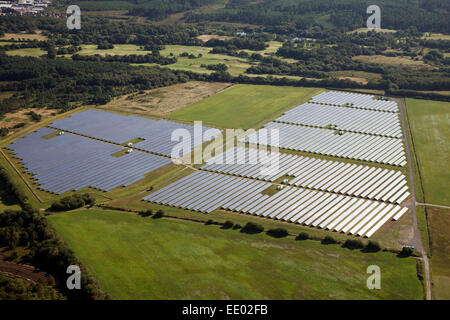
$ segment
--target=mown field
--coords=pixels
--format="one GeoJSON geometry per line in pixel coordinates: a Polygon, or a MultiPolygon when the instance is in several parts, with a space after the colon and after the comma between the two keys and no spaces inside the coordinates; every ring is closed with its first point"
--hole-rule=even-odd
{"type": "Polygon", "coordinates": [[[450,161],[450,103],[426,100],[412,99],[406,99],[407,109],[414,142],[415,151],[419,164],[421,177],[425,195],[425,202],[433,204],[450,205],[450,195],[448,191],[450,186],[450,172],[447,167],[450,161]]]}
{"type": "Polygon", "coordinates": [[[265,234],[250,235],[234,230],[222,230],[217,226],[164,218],[160,219],[144,218],[134,214],[110,211],[87,210],[49,216],[48,220],[114,299],[422,299],[422,286],[416,275],[416,261],[411,258],[398,258],[395,254],[382,252],[369,254],[342,248],[338,245],[324,245],[317,241],[296,241],[292,238],[274,239],[265,234]],[[366,286],[366,267],[375,264],[381,267],[382,273],[382,290],[368,290],[366,286]]]}
{"type": "Polygon", "coordinates": [[[450,235],[448,231],[448,227],[450,224],[450,210],[439,208],[427,208],[430,224],[430,229],[432,245],[432,256],[431,263],[433,286],[433,294],[436,299],[450,299],[450,235]]]}
{"type": "Polygon", "coordinates": [[[293,107],[306,101],[311,97],[319,92],[321,89],[313,88],[285,87],[250,85],[236,85],[217,94],[192,105],[177,111],[169,115],[169,118],[174,119],[192,121],[201,120],[208,124],[229,128],[238,128],[247,129],[255,126],[264,120],[279,113],[290,107],[293,107]]]}

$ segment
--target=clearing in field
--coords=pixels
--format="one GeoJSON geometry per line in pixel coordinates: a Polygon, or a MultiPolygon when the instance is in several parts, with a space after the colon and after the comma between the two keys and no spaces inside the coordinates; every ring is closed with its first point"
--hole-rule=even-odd
{"type": "Polygon", "coordinates": [[[165,45],[165,49],[161,51],[161,56],[169,56],[171,52],[178,59],[177,63],[169,65],[167,67],[178,70],[192,71],[204,73],[210,73],[214,72],[200,66],[202,65],[209,65],[222,63],[228,66],[228,72],[233,75],[243,74],[251,65],[248,60],[236,57],[234,57],[222,54],[214,54],[208,53],[213,49],[208,47],[175,45],[165,45]],[[185,52],[192,54],[197,58],[182,57],[179,55],[185,52]],[[201,53],[202,57],[198,57],[201,53]]]}
{"type": "Polygon", "coordinates": [[[40,48],[23,48],[21,49],[10,50],[6,51],[7,56],[8,55],[15,56],[26,56],[39,57],[47,54],[48,53],[40,48]]]}
{"type": "Polygon", "coordinates": [[[280,115],[282,111],[300,104],[307,101],[314,95],[320,92],[320,89],[314,88],[283,87],[260,85],[248,85],[240,84],[232,87],[204,100],[170,114],[169,118],[174,119],[192,121],[201,120],[208,124],[229,128],[238,128],[247,129],[253,127],[270,118],[280,115]]]}
{"type": "Polygon", "coordinates": [[[264,234],[249,235],[241,233],[237,230],[223,230],[218,226],[165,218],[159,219],[143,218],[138,215],[120,212],[88,210],[48,216],[48,219],[65,241],[99,281],[104,289],[115,299],[407,299],[422,299],[422,286],[416,275],[416,261],[411,258],[399,258],[394,254],[385,252],[373,253],[363,253],[342,248],[338,245],[323,245],[318,241],[296,241],[291,237],[276,240],[264,234]],[[383,273],[382,290],[368,290],[366,286],[367,275],[366,270],[368,265],[379,265],[383,273]]]}
{"type": "Polygon", "coordinates": [[[387,65],[403,66],[414,67],[423,67],[431,69],[435,69],[436,68],[425,63],[421,60],[414,60],[409,57],[390,57],[382,55],[374,55],[370,56],[366,55],[359,55],[361,56],[356,56],[352,58],[353,60],[365,62],[369,63],[373,63],[387,65]]]}
{"type": "Polygon", "coordinates": [[[449,185],[450,177],[450,172],[447,167],[450,161],[450,103],[426,100],[414,99],[407,99],[406,102],[409,120],[414,142],[415,152],[419,165],[421,178],[425,194],[425,202],[433,204],[450,205],[449,185]]]}
{"type": "Polygon", "coordinates": [[[37,32],[33,34],[21,33],[5,33],[2,38],[0,36],[0,40],[12,40],[16,41],[25,40],[36,40],[43,41],[48,39],[46,36],[42,35],[40,30],[37,31],[37,32]]]}
{"type": "Polygon", "coordinates": [[[110,111],[127,112],[145,115],[166,116],[171,113],[215,94],[231,86],[231,83],[202,82],[197,81],[192,81],[187,83],[183,83],[161,88],[149,90],[142,92],[125,95],[115,99],[103,106],[99,106],[99,108],[110,111]]]}
{"type": "Polygon", "coordinates": [[[450,236],[448,231],[448,227],[450,223],[450,210],[446,209],[433,207],[433,208],[428,207],[427,209],[429,217],[431,238],[432,240],[432,257],[431,261],[433,284],[433,294],[436,299],[450,299],[450,236]]]}

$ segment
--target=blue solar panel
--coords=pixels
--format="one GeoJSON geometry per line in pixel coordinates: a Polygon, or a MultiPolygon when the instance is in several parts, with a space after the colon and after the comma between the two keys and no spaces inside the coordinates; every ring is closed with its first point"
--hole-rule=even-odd
{"type": "Polygon", "coordinates": [[[142,152],[137,151],[117,157],[110,156],[124,149],[123,147],[67,133],[48,139],[42,138],[57,131],[47,128],[43,128],[14,142],[7,147],[13,151],[15,156],[21,160],[27,172],[33,174],[40,188],[59,194],[72,190],[78,190],[89,186],[101,190],[108,191],[120,186],[127,186],[143,178],[145,174],[170,163],[169,159],[142,152]]]}
{"type": "MultiPolygon", "coordinates": [[[[134,147],[147,151],[166,156],[171,156],[171,151],[179,141],[171,141],[172,132],[177,129],[187,129],[193,138],[194,134],[194,127],[189,125],[163,120],[155,120],[147,118],[134,116],[126,116],[102,111],[92,110],[88,110],[73,115],[65,119],[53,122],[50,126],[59,129],[72,132],[107,141],[120,144],[139,138],[145,140],[135,144],[134,147]]],[[[196,142],[192,137],[191,141],[191,149],[212,139],[199,139],[196,142]]],[[[218,134],[221,131],[217,129],[212,129],[218,134]]],[[[203,127],[204,131],[212,128],[203,127]]]]}

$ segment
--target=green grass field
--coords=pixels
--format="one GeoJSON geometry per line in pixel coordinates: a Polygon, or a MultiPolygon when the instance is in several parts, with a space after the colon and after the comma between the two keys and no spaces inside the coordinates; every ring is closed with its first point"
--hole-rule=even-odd
{"type": "Polygon", "coordinates": [[[174,45],[165,45],[165,49],[161,51],[161,55],[168,56],[172,53],[176,56],[178,60],[177,63],[166,66],[173,69],[206,73],[210,73],[213,72],[200,66],[203,64],[208,65],[222,63],[226,64],[228,67],[228,72],[233,75],[238,75],[244,73],[250,67],[250,63],[246,59],[220,54],[210,54],[211,48],[207,47],[174,45]],[[184,52],[188,52],[189,54],[193,54],[198,57],[199,54],[202,54],[202,57],[194,59],[190,59],[187,57],[180,57],[179,55],[184,52]]]}
{"type": "Polygon", "coordinates": [[[433,294],[436,299],[450,299],[450,236],[448,230],[448,226],[450,223],[450,210],[439,208],[427,208],[430,224],[430,230],[432,241],[432,257],[431,262],[433,286],[433,294]]]}
{"type": "Polygon", "coordinates": [[[292,238],[275,239],[263,234],[253,235],[243,234],[236,230],[222,230],[217,226],[165,218],[161,219],[143,218],[138,215],[111,211],[88,210],[52,215],[48,219],[65,241],[99,281],[103,287],[114,299],[357,299],[422,299],[422,286],[416,275],[416,262],[413,258],[402,259],[391,253],[368,254],[341,248],[337,245],[323,245],[317,241],[296,241],[292,238]],[[381,290],[368,290],[366,286],[366,267],[375,264],[380,266],[382,274],[381,290]]]}
{"type": "Polygon", "coordinates": [[[406,101],[410,125],[414,141],[416,156],[418,159],[423,186],[425,194],[425,202],[435,204],[450,205],[450,195],[448,191],[450,178],[450,172],[447,167],[450,161],[450,103],[426,100],[412,99],[407,99],[406,101]]]}
{"type": "Polygon", "coordinates": [[[12,50],[6,51],[7,56],[8,55],[15,56],[26,56],[39,57],[48,53],[40,48],[23,48],[21,49],[12,50]]]}
{"type": "Polygon", "coordinates": [[[272,116],[279,114],[287,108],[293,107],[306,101],[313,95],[318,93],[320,89],[314,88],[283,87],[271,86],[248,85],[236,85],[232,87],[192,105],[172,113],[169,118],[174,119],[192,121],[201,120],[208,124],[229,128],[238,128],[247,129],[253,127],[272,116]]]}

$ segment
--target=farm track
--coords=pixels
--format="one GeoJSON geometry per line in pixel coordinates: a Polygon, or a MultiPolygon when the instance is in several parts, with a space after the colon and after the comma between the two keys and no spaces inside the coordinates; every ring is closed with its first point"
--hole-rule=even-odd
{"type": "Polygon", "coordinates": [[[5,261],[0,257],[0,271],[8,276],[16,278],[20,278],[28,281],[35,282],[41,280],[45,280],[47,277],[46,273],[37,270],[32,266],[24,264],[21,264],[5,261]]]}
{"type": "Polygon", "coordinates": [[[406,130],[407,126],[407,122],[405,116],[406,109],[406,105],[401,101],[397,101],[400,106],[400,116],[402,124],[403,137],[405,145],[406,153],[408,164],[408,172],[410,180],[410,187],[412,196],[411,199],[411,204],[409,207],[412,213],[414,233],[413,241],[415,246],[421,254],[424,266],[425,276],[425,282],[426,300],[432,300],[431,291],[430,266],[428,257],[427,253],[424,248],[421,237],[417,221],[416,206],[415,190],[414,171],[410,151],[408,140],[408,134],[406,130]]]}

